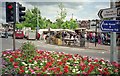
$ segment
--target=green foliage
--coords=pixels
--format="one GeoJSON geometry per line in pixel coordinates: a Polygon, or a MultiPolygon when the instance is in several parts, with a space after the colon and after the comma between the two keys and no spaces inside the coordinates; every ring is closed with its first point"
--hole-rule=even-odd
{"type": "Polygon", "coordinates": [[[58,15],[58,18],[56,20],[56,25],[59,27],[57,28],[62,28],[62,24],[64,23],[64,20],[67,14],[66,9],[65,9],[63,4],[61,3],[57,6],[59,6],[60,12],[58,15]]]}
{"type": "Polygon", "coordinates": [[[22,24],[16,23],[16,27],[17,29],[21,29],[25,26],[22,24]]]}
{"type": "Polygon", "coordinates": [[[76,20],[71,19],[70,21],[67,21],[62,24],[62,28],[65,29],[74,29],[78,27],[78,25],[76,21],[76,20]]]}
{"type": "Polygon", "coordinates": [[[58,6],[60,10],[60,11],[57,16],[56,22],[52,23],[53,22],[49,19],[44,18],[46,17],[42,18],[40,11],[37,7],[32,8],[34,9],[29,9],[26,11],[25,20],[23,23],[16,23],[16,28],[21,29],[24,27],[31,27],[32,30],[35,30],[37,26],[38,25],[40,29],[42,29],[49,28],[49,27],[53,29],[63,28],[64,29],[73,29],[77,28],[78,25],[77,24],[76,20],[71,19],[68,21],[64,21],[65,18],[67,14],[66,9],[65,9],[63,4],[61,2],[58,6]],[[37,24],[37,20],[38,18],[38,22],[37,24]]]}
{"type": "MultiPolygon", "coordinates": [[[[29,10],[29,9],[26,11],[25,20],[24,22],[19,24],[18,26],[21,25],[27,27],[31,27],[31,29],[35,29],[37,27],[37,16],[38,18],[38,23],[42,22],[41,21],[41,15],[39,14],[41,14],[38,8],[34,7],[33,9],[29,10]]],[[[39,27],[41,25],[39,24],[38,24],[39,27]]]]}
{"type": "Polygon", "coordinates": [[[20,49],[21,49],[23,54],[28,57],[35,56],[36,54],[36,49],[37,49],[33,43],[29,42],[24,42],[26,43],[23,43],[20,49]]]}

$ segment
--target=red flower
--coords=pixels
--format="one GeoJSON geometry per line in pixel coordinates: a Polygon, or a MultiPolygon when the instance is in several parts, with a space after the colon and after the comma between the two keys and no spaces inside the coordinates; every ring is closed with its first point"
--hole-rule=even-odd
{"type": "Polygon", "coordinates": [[[60,69],[58,66],[56,69],[59,73],[60,69]]]}
{"type": "Polygon", "coordinates": [[[18,56],[17,55],[13,55],[14,58],[18,58],[18,56]]]}
{"type": "Polygon", "coordinates": [[[33,60],[29,60],[30,64],[32,61],[33,60]]]}
{"type": "Polygon", "coordinates": [[[67,68],[70,68],[66,65],[66,66],[63,67],[69,69],[67,68]]]}
{"type": "Polygon", "coordinates": [[[81,70],[83,71],[86,67],[87,66],[81,66],[81,70]]]}
{"type": "Polygon", "coordinates": [[[18,62],[13,62],[13,64],[14,68],[18,68],[18,62]]]}
{"type": "Polygon", "coordinates": [[[90,65],[90,69],[86,72],[89,74],[94,70],[94,66],[92,65],[90,65]]]}
{"type": "Polygon", "coordinates": [[[119,64],[115,62],[112,62],[112,63],[116,68],[120,68],[119,64]]]}
{"type": "Polygon", "coordinates": [[[89,58],[88,62],[92,62],[91,58],[90,60],[89,58]]]}
{"type": "Polygon", "coordinates": [[[64,66],[64,72],[66,73],[70,70],[68,68],[70,67],[66,66],[68,65],[64,66]]]}
{"type": "Polygon", "coordinates": [[[59,74],[63,74],[64,73],[60,71],[59,74]]]}
{"type": "Polygon", "coordinates": [[[64,72],[67,73],[68,72],[68,68],[64,68],[64,72]]]}
{"type": "Polygon", "coordinates": [[[86,55],[83,59],[84,61],[88,59],[88,57],[86,55]]]}
{"type": "Polygon", "coordinates": [[[51,65],[52,67],[52,62],[47,62],[46,66],[50,67],[51,65]]]}
{"type": "Polygon", "coordinates": [[[14,66],[18,66],[18,62],[13,62],[13,64],[14,66]]]}
{"type": "Polygon", "coordinates": [[[74,54],[75,57],[79,56],[77,55],[79,54],[74,54]]]}
{"type": "Polygon", "coordinates": [[[20,74],[25,72],[25,70],[21,69],[19,73],[20,73],[20,74]]]}
{"type": "Polygon", "coordinates": [[[19,74],[20,72],[20,74],[25,72],[24,67],[25,66],[21,66],[20,69],[19,74]]]}
{"type": "Polygon", "coordinates": [[[101,59],[100,62],[103,62],[101,61],[105,62],[104,59],[101,59]]]}
{"type": "Polygon", "coordinates": [[[109,75],[111,73],[107,72],[104,72],[103,75],[109,75]]]}
{"type": "Polygon", "coordinates": [[[94,59],[94,62],[98,62],[98,59],[94,59]]]}
{"type": "Polygon", "coordinates": [[[12,61],[13,63],[14,59],[12,57],[9,59],[11,63],[12,61]]]}
{"type": "Polygon", "coordinates": [[[59,60],[58,65],[62,65],[63,63],[64,62],[60,61],[59,60]]]}
{"type": "Polygon", "coordinates": [[[20,69],[24,69],[26,67],[24,66],[20,66],[20,69]]]}

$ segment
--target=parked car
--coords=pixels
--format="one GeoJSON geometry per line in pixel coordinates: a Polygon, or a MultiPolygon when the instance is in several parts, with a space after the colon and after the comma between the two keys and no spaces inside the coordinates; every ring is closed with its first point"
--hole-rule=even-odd
{"type": "Polygon", "coordinates": [[[40,34],[34,30],[30,30],[26,32],[24,37],[26,37],[24,38],[31,40],[29,39],[36,40],[36,39],[39,40],[40,38],[40,34]]]}
{"type": "Polygon", "coordinates": [[[8,36],[6,32],[2,32],[1,35],[2,38],[8,38],[8,36]]]}
{"type": "Polygon", "coordinates": [[[24,38],[24,34],[23,31],[15,31],[15,38],[19,38],[23,39],[24,38]]]}
{"type": "Polygon", "coordinates": [[[2,32],[1,35],[2,38],[5,38],[5,32],[2,32]]]}
{"type": "Polygon", "coordinates": [[[8,36],[13,36],[13,31],[9,31],[8,34],[8,36]]]}

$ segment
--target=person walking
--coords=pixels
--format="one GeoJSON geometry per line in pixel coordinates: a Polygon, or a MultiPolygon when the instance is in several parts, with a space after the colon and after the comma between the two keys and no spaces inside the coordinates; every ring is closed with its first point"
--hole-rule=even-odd
{"type": "Polygon", "coordinates": [[[105,36],[102,32],[101,37],[101,43],[104,44],[105,36]]]}
{"type": "Polygon", "coordinates": [[[101,37],[99,32],[98,35],[98,44],[101,44],[101,37]]]}

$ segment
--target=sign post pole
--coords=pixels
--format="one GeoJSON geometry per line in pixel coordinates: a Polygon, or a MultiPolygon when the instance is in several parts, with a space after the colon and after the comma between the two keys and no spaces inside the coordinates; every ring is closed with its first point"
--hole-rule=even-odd
{"type": "MultiPolygon", "coordinates": [[[[117,61],[117,57],[116,48],[116,32],[111,32],[111,36],[110,40],[111,38],[110,45],[110,62],[117,61]]],[[[113,1],[111,0],[111,3],[110,4],[111,8],[115,8],[115,5],[113,1]]],[[[116,18],[113,18],[113,20],[116,20],[116,18]]]]}

